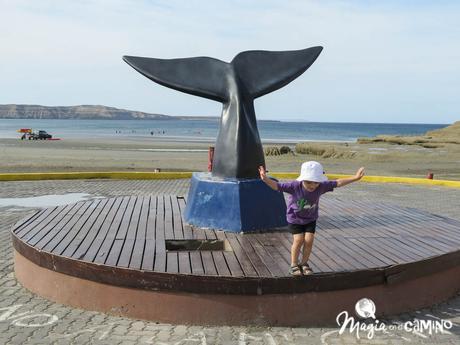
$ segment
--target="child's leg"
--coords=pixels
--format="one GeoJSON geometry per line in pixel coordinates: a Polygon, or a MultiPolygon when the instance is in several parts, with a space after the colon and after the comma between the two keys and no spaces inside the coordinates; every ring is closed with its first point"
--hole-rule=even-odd
{"type": "Polygon", "coordinates": [[[303,252],[302,259],[301,263],[305,263],[307,262],[309,258],[311,253],[314,240],[314,233],[308,232],[307,231],[304,235],[303,240],[303,252]]]}
{"type": "Polygon", "coordinates": [[[301,248],[304,243],[304,233],[301,233],[297,234],[293,234],[293,241],[291,249],[291,266],[299,265],[298,264],[298,259],[300,251],[301,248]]]}

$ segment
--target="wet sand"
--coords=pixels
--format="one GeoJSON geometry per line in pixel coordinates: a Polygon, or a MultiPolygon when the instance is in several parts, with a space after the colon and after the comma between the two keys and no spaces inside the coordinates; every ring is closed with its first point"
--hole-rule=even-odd
{"type": "MultiPolygon", "coordinates": [[[[0,172],[55,172],[78,171],[153,171],[157,169],[164,171],[207,171],[208,149],[214,143],[199,141],[180,141],[167,139],[109,138],[107,139],[67,139],[56,141],[22,141],[18,139],[0,139],[0,172]]],[[[309,160],[317,160],[323,164],[327,173],[353,174],[359,166],[365,166],[368,175],[425,177],[430,172],[434,173],[435,178],[443,179],[460,180],[460,145],[446,145],[441,148],[424,148],[419,146],[382,143],[359,144],[355,143],[320,143],[316,145],[331,146],[343,151],[356,152],[352,158],[330,158],[309,154],[292,154],[265,157],[268,170],[275,172],[297,172],[302,162],[309,160]]],[[[283,143],[293,149],[295,145],[291,143],[283,143]]],[[[263,146],[273,146],[276,144],[268,143],[263,146]]],[[[282,142],[275,146],[282,146],[282,142]]]]}

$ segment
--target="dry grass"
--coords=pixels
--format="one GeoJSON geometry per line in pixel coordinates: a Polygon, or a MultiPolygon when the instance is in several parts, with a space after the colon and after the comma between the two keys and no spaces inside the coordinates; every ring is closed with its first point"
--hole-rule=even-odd
{"type": "Polygon", "coordinates": [[[351,151],[341,147],[333,145],[322,144],[304,143],[298,143],[295,149],[296,153],[303,154],[318,156],[324,158],[351,158],[355,157],[357,153],[355,151],[351,151]]]}
{"type": "Polygon", "coordinates": [[[373,138],[358,138],[357,142],[360,144],[381,143],[386,143],[400,145],[416,145],[428,148],[438,148],[443,147],[447,144],[460,144],[460,121],[458,121],[453,124],[444,128],[428,132],[423,136],[397,136],[379,135],[373,138]]]}
{"type": "Polygon", "coordinates": [[[269,146],[264,148],[264,154],[267,156],[277,156],[287,154],[294,154],[290,147],[286,146],[276,147],[278,146],[269,146]]]}

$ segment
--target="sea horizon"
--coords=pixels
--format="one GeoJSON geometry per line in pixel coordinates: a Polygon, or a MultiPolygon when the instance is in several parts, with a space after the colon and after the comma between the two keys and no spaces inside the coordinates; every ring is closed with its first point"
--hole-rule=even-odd
{"type": "MultiPolygon", "coordinates": [[[[197,119],[170,119],[166,120],[146,119],[141,120],[73,119],[0,119],[0,138],[19,138],[20,134],[16,131],[21,128],[31,128],[35,130],[45,130],[57,138],[65,139],[86,138],[126,138],[151,139],[204,141],[205,142],[214,141],[218,133],[219,127],[218,117],[211,117],[207,119],[203,118],[197,119]]],[[[272,120],[257,120],[261,140],[265,142],[293,142],[306,141],[353,142],[362,137],[373,137],[377,135],[421,135],[429,131],[445,127],[450,124],[391,123],[347,122],[327,122],[272,120]]]]}

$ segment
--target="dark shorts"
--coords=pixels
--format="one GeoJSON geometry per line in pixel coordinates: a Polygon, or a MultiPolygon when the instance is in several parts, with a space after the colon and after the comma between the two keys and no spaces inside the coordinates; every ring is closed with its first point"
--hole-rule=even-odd
{"type": "Polygon", "coordinates": [[[294,235],[295,234],[299,234],[309,232],[307,233],[312,233],[314,234],[316,230],[316,221],[313,221],[313,222],[306,224],[290,224],[289,222],[288,227],[289,231],[294,235]]]}

